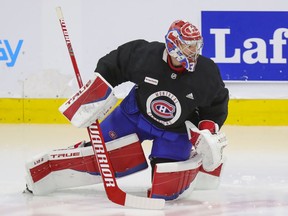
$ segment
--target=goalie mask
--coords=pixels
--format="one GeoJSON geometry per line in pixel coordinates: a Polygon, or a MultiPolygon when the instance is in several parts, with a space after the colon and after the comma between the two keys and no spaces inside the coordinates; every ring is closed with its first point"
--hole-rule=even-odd
{"type": "Polygon", "coordinates": [[[166,48],[170,56],[174,57],[178,61],[180,62],[185,69],[191,72],[195,70],[197,59],[201,50],[203,46],[203,40],[201,35],[199,31],[195,26],[188,22],[182,20],[178,20],[173,22],[168,31],[165,37],[166,48]]]}

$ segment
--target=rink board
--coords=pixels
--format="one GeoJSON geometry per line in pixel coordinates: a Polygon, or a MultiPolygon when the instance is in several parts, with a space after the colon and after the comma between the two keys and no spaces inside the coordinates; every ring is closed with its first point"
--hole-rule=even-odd
{"type": "MultiPolygon", "coordinates": [[[[226,124],[231,125],[288,125],[288,100],[272,99],[262,100],[264,99],[231,99],[229,103],[229,115],[226,124]]],[[[25,123],[64,124],[69,122],[59,113],[58,108],[66,99],[0,99],[0,123],[25,123]]]]}

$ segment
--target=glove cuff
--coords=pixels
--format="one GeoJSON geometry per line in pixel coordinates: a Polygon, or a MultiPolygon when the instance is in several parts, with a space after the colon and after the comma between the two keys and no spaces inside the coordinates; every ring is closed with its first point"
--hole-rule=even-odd
{"type": "Polygon", "coordinates": [[[203,120],[199,122],[198,126],[199,130],[203,130],[206,129],[210,131],[212,135],[213,134],[214,134],[218,132],[219,131],[219,127],[218,124],[211,120],[203,120]]]}

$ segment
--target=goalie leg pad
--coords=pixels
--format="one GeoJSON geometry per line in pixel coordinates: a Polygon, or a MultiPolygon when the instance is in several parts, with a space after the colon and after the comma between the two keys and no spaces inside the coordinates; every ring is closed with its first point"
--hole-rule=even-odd
{"type": "Polygon", "coordinates": [[[201,164],[201,156],[197,154],[193,154],[188,160],[179,162],[175,162],[156,164],[153,177],[152,187],[150,191],[148,191],[148,196],[152,198],[161,198],[167,200],[173,200],[177,198],[182,198],[188,195],[194,188],[196,183],[195,179],[199,171],[201,164]]]}
{"type": "Polygon", "coordinates": [[[199,172],[196,178],[196,183],[195,190],[211,190],[216,189],[219,187],[221,179],[221,173],[222,175],[224,165],[226,161],[225,156],[224,159],[222,163],[213,171],[208,172],[203,169],[203,166],[200,167],[199,172]]]}
{"type": "MultiPolygon", "coordinates": [[[[73,149],[69,148],[70,149],[55,150],[47,154],[41,155],[36,157],[26,164],[27,173],[28,173],[26,180],[27,180],[28,188],[36,195],[46,194],[54,191],[60,189],[100,183],[101,179],[100,174],[92,147],[88,146],[89,147],[82,147],[73,149]]],[[[112,162],[116,177],[122,177],[142,170],[148,167],[144,153],[140,142],[136,134],[132,134],[106,143],[107,149],[112,162]]],[[[104,156],[99,160],[106,160],[104,156]]]]}

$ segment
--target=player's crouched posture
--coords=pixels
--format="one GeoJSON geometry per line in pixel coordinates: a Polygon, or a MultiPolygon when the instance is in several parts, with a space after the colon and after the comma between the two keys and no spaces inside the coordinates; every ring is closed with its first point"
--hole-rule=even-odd
{"type": "MultiPolygon", "coordinates": [[[[77,127],[87,127],[97,119],[101,119],[117,103],[112,88],[128,80],[136,84],[119,106],[114,109],[101,123],[101,130],[117,177],[125,176],[139,171],[148,167],[141,143],[145,140],[152,140],[152,148],[149,157],[152,170],[152,185],[148,192],[149,197],[171,200],[182,197],[195,189],[213,189],[218,187],[224,159],[223,154],[223,149],[227,144],[226,135],[218,130],[224,123],[227,117],[228,91],[225,87],[216,64],[211,60],[199,54],[203,45],[203,40],[201,34],[195,26],[185,21],[179,20],[172,23],[165,37],[165,43],[137,40],[129,42],[117,48],[99,60],[96,69],[96,76],[85,85],[70,99],[60,107],[60,111],[77,127]]],[[[26,164],[28,174],[27,179],[28,188],[35,194],[45,194],[63,188],[100,183],[99,172],[90,143],[82,142],[66,149],[56,150],[36,157],[26,164]]]]}

